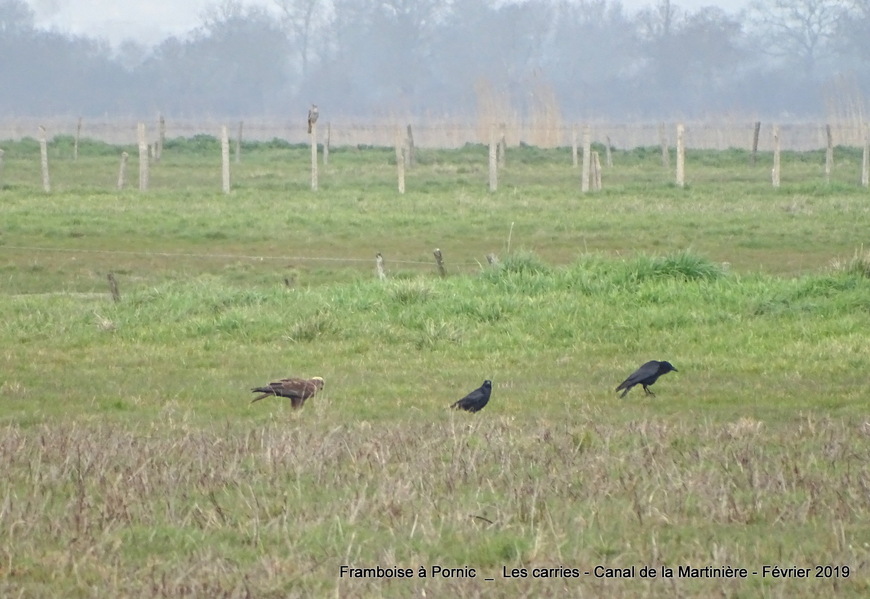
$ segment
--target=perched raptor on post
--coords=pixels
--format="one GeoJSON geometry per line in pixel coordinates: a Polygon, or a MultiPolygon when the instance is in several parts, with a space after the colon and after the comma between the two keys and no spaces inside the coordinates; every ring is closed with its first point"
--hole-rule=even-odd
{"type": "Polygon", "coordinates": [[[313,104],[309,110],[308,115],[308,133],[311,134],[313,125],[315,124],[318,118],[319,114],[317,105],[313,104]]]}

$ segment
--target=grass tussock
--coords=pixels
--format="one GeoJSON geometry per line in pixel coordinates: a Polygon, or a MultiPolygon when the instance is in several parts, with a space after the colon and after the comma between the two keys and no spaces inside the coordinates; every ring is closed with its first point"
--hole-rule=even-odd
{"type": "Polygon", "coordinates": [[[843,273],[847,275],[870,278],[870,251],[865,251],[862,245],[861,249],[856,249],[852,257],[846,260],[836,259],[831,263],[835,271],[843,273]]]}

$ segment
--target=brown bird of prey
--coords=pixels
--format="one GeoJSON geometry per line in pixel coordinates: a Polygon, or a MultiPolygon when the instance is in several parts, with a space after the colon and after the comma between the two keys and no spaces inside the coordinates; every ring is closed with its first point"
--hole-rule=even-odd
{"type": "Polygon", "coordinates": [[[324,379],[320,377],[314,377],[310,379],[292,378],[287,378],[272,382],[266,386],[251,388],[251,392],[263,394],[250,401],[253,403],[269,396],[273,396],[289,398],[293,408],[301,408],[306,400],[314,395],[324,387],[324,379]]]}
{"type": "Polygon", "coordinates": [[[312,133],[312,128],[314,124],[318,120],[319,113],[317,105],[313,104],[309,110],[308,115],[308,134],[312,133]]]}

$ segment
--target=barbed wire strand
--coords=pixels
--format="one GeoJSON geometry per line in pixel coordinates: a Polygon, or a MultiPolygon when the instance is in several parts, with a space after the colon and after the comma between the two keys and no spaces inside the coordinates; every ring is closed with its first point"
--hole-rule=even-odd
{"type": "MultiPolygon", "coordinates": [[[[374,262],[375,258],[368,259],[360,258],[327,257],[307,256],[261,256],[237,254],[211,254],[149,251],[117,250],[103,250],[83,248],[57,248],[25,246],[0,245],[0,250],[70,253],[120,255],[132,255],[153,257],[208,259],[221,259],[254,260],[262,261],[269,260],[325,262],[344,262],[367,263],[374,262]]],[[[432,266],[436,261],[423,261],[386,259],[386,262],[393,264],[408,264],[432,266]]],[[[481,264],[480,262],[450,262],[449,264],[456,266],[475,266],[481,264]]]]}

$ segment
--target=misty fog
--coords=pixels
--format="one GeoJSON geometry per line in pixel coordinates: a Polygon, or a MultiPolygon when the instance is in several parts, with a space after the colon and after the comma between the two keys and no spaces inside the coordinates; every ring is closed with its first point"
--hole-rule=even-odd
{"type": "Polygon", "coordinates": [[[685,9],[677,2],[662,0],[632,12],[613,0],[533,0],[505,2],[490,0],[275,0],[269,9],[224,1],[211,6],[194,32],[183,38],[172,37],[151,48],[129,40],[115,47],[101,40],[37,29],[33,12],[23,0],[0,0],[0,117],[63,115],[122,116],[163,112],[177,117],[297,115],[314,102],[328,114],[361,119],[403,115],[472,119],[484,111],[512,111],[524,117],[554,111],[568,119],[618,119],[710,118],[720,114],[793,119],[864,115],[870,83],[870,4],[865,0],[757,0],[742,12],[727,12],[717,8],[685,9]]]}

